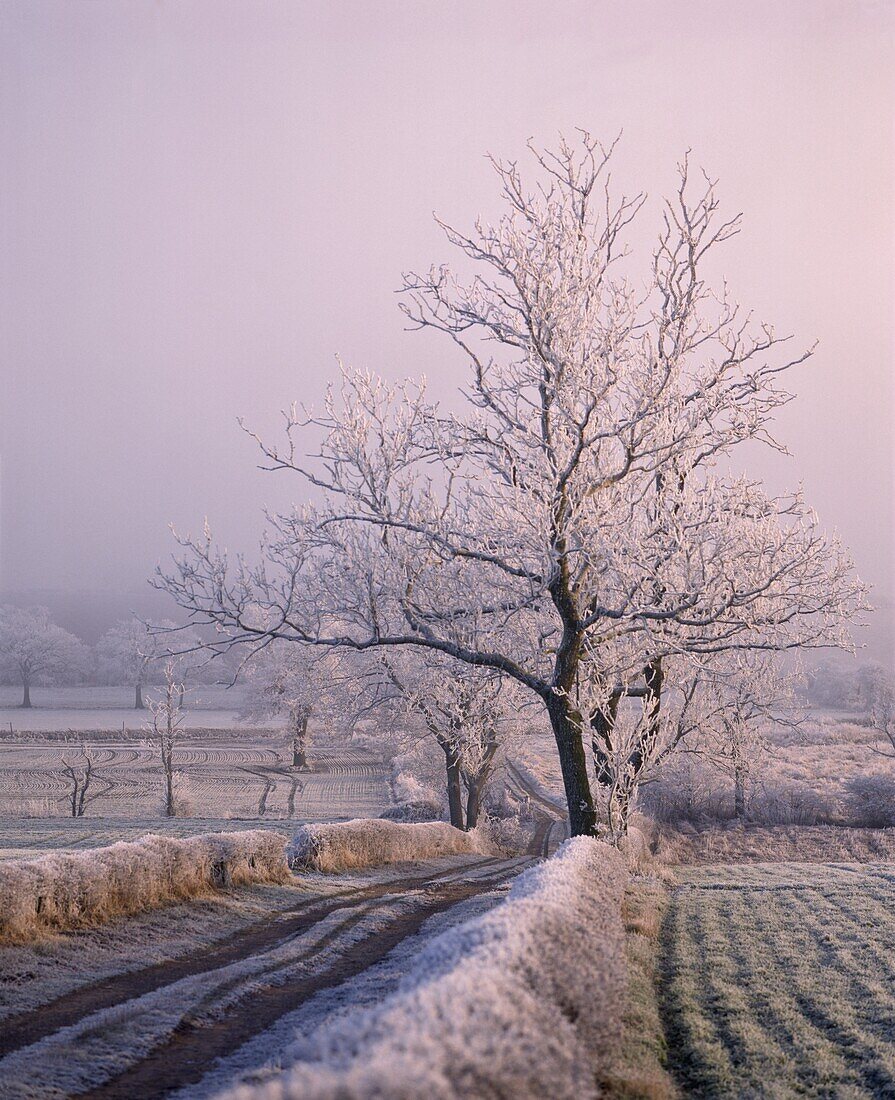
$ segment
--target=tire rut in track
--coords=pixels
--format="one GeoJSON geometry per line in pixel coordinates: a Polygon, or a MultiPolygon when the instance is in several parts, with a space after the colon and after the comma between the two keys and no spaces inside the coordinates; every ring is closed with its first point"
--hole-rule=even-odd
{"type": "Polygon", "coordinates": [[[513,871],[478,881],[450,883],[435,887],[424,902],[411,913],[398,917],[385,928],[346,948],[333,963],[320,973],[283,985],[271,985],[252,992],[250,1013],[240,1003],[224,1017],[210,1024],[194,1023],[187,1016],[177,1027],[169,1040],[155,1048],[149,1055],[105,1084],[77,1094],[79,1100],[132,1100],[137,1096],[144,1100],[158,1100],[175,1090],[199,1082],[217,1060],[227,1055],[273,1025],[278,1019],[299,1007],[313,995],[349,980],[380,961],[402,941],[417,932],[425,921],[436,914],[500,884],[513,875],[513,871]]]}
{"type": "Polygon", "coordinates": [[[253,924],[222,941],[207,948],[136,971],[116,975],[74,990],[47,1004],[0,1021],[0,1059],[92,1014],[155,991],[185,978],[208,972],[275,948],[289,939],[306,932],[336,910],[421,888],[467,871],[481,871],[503,859],[486,859],[464,868],[451,868],[441,872],[385,882],[338,893],[327,898],[307,898],[285,912],[253,924]]]}

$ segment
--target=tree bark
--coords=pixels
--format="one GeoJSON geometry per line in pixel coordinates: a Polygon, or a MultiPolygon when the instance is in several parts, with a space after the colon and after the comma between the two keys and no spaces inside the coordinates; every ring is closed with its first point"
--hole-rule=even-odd
{"type": "Polygon", "coordinates": [[[486,782],[481,778],[477,777],[470,780],[468,784],[468,788],[466,810],[466,826],[467,830],[471,830],[476,829],[481,809],[482,793],[486,782]]]}
{"type": "Polygon", "coordinates": [[[30,683],[26,680],[23,684],[23,699],[21,705],[22,708],[31,708],[32,706],[30,694],[30,683]]]}
{"type": "Polygon", "coordinates": [[[552,695],[545,701],[558,751],[569,815],[571,836],[596,835],[597,816],[589,780],[587,760],[582,738],[581,719],[564,696],[552,695]]]}
{"type": "Polygon", "coordinates": [[[173,785],[173,773],[169,766],[166,770],[166,816],[171,817],[175,816],[174,794],[173,785]]]}
{"type": "Polygon", "coordinates": [[[293,728],[292,749],[292,753],[293,757],[292,766],[297,768],[304,769],[308,768],[307,751],[307,740],[306,738],[308,721],[306,717],[301,719],[297,725],[293,728]]]}
{"type": "Polygon", "coordinates": [[[451,825],[461,830],[465,830],[466,826],[464,815],[462,795],[462,780],[460,763],[456,753],[450,745],[442,745],[445,756],[446,772],[446,783],[451,825]]]}
{"type": "Polygon", "coordinates": [[[746,796],[745,789],[746,777],[745,770],[740,762],[735,762],[734,767],[734,812],[737,820],[743,820],[746,816],[746,796]]]}
{"type": "Polygon", "coordinates": [[[135,698],[134,709],[141,710],[145,709],[145,707],[142,695],[142,684],[138,681],[135,685],[135,698]]]}
{"type": "Polygon", "coordinates": [[[597,710],[591,717],[592,738],[591,743],[596,778],[602,786],[610,786],[613,781],[610,752],[621,695],[614,692],[609,698],[605,709],[597,710]]]}

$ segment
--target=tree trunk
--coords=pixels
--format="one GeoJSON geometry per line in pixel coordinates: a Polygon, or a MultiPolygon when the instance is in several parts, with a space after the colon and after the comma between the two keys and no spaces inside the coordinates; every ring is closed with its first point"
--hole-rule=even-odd
{"type": "Polygon", "coordinates": [[[446,774],[446,783],[451,825],[465,831],[466,825],[464,818],[462,795],[462,780],[460,762],[452,747],[443,745],[442,747],[445,754],[446,774]]]}
{"type": "Polygon", "coordinates": [[[175,816],[174,794],[173,785],[173,774],[170,769],[166,769],[166,816],[171,817],[175,816]]]}
{"type": "Polygon", "coordinates": [[[293,754],[292,766],[296,768],[305,769],[308,767],[307,755],[307,742],[306,738],[307,728],[307,718],[303,718],[299,722],[293,729],[292,748],[292,756],[293,754]]]}
{"type": "Polygon", "coordinates": [[[734,809],[736,820],[744,820],[746,816],[746,794],[745,790],[746,778],[745,770],[740,762],[735,762],[734,767],[734,809]]]}
{"type": "Polygon", "coordinates": [[[590,786],[586,753],[583,745],[580,716],[575,713],[567,698],[557,695],[552,695],[547,699],[546,704],[559,755],[569,816],[571,836],[596,835],[597,817],[590,786]]]}
{"type": "Polygon", "coordinates": [[[26,680],[23,684],[23,699],[21,705],[22,708],[31,708],[32,706],[30,694],[30,683],[26,680]]]}
{"type": "Polygon", "coordinates": [[[591,716],[591,727],[592,731],[591,744],[597,781],[603,786],[611,786],[613,779],[612,758],[610,754],[621,695],[614,693],[609,698],[605,710],[599,709],[591,716]]]}
{"type": "Polygon", "coordinates": [[[466,825],[468,831],[476,828],[479,820],[483,792],[487,781],[486,777],[476,777],[468,780],[468,787],[466,811],[466,825]]]}
{"type": "Polygon", "coordinates": [[[145,707],[142,695],[142,686],[140,682],[135,683],[135,698],[134,709],[141,710],[145,709],[145,707]]]}

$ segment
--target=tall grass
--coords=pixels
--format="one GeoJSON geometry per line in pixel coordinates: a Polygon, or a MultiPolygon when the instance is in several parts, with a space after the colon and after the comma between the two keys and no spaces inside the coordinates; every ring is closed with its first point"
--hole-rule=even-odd
{"type": "Polygon", "coordinates": [[[236,833],[207,834],[184,839],[149,835],[136,842],[122,842],[89,851],[54,853],[32,859],[0,861],[0,943],[24,940],[54,931],[99,923],[116,916],[135,913],[173,901],[203,895],[231,885],[287,881],[290,875],[284,852],[288,837],[271,831],[256,830],[236,833]]]}

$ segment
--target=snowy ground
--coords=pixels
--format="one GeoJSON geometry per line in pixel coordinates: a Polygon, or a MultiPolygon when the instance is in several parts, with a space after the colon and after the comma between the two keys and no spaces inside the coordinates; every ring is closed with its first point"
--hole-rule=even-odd
{"type": "Polygon", "coordinates": [[[463,857],[351,876],[300,876],[294,886],[245,889],[213,902],[171,907],[92,931],[59,936],[38,946],[0,950],[0,1097],[7,1099],[88,1094],[93,1097],[209,1096],[244,1075],[261,1076],[278,1065],[278,1053],[298,1034],[350,1005],[367,1004],[391,990],[426,940],[449,924],[494,905],[514,875],[532,862],[532,856],[513,859],[463,857]]]}
{"type": "MultiPolygon", "coordinates": [[[[123,728],[130,733],[141,730],[149,716],[148,711],[134,710],[134,688],[100,686],[36,687],[31,690],[33,706],[29,709],[21,709],[21,688],[10,685],[0,685],[0,731],[18,733],[41,731],[119,731],[123,728]]],[[[243,690],[239,685],[233,688],[211,685],[198,685],[186,693],[185,724],[187,728],[230,729],[238,725],[238,713],[243,701],[243,690]]],[[[148,700],[158,688],[151,686],[145,689],[144,696],[148,700]]]]}
{"type": "MultiPolygon", "coordinates": [[[[188,817],[211,819],[243,818],[321,820],[378,815],[390,802],[387,765],[377,756],[322,743],[312,754],[312,771],[292,770],[289,748],[282,734],[271,730],[211,731],[201,737],[188,736],[175,753],[178,796],[188,817]]],[[[63,757],[76,761],[80,745],[57,741],[11,740],[0,737],[0,816],[64,817],[69,784],[62,770],[63,757]]],[[[87,808],[89,818],[159,818],[162,804],[163,779],[156,747],[138,738],[89,740],[95,761],[95,788],[109,788],[87,808]]]]}

